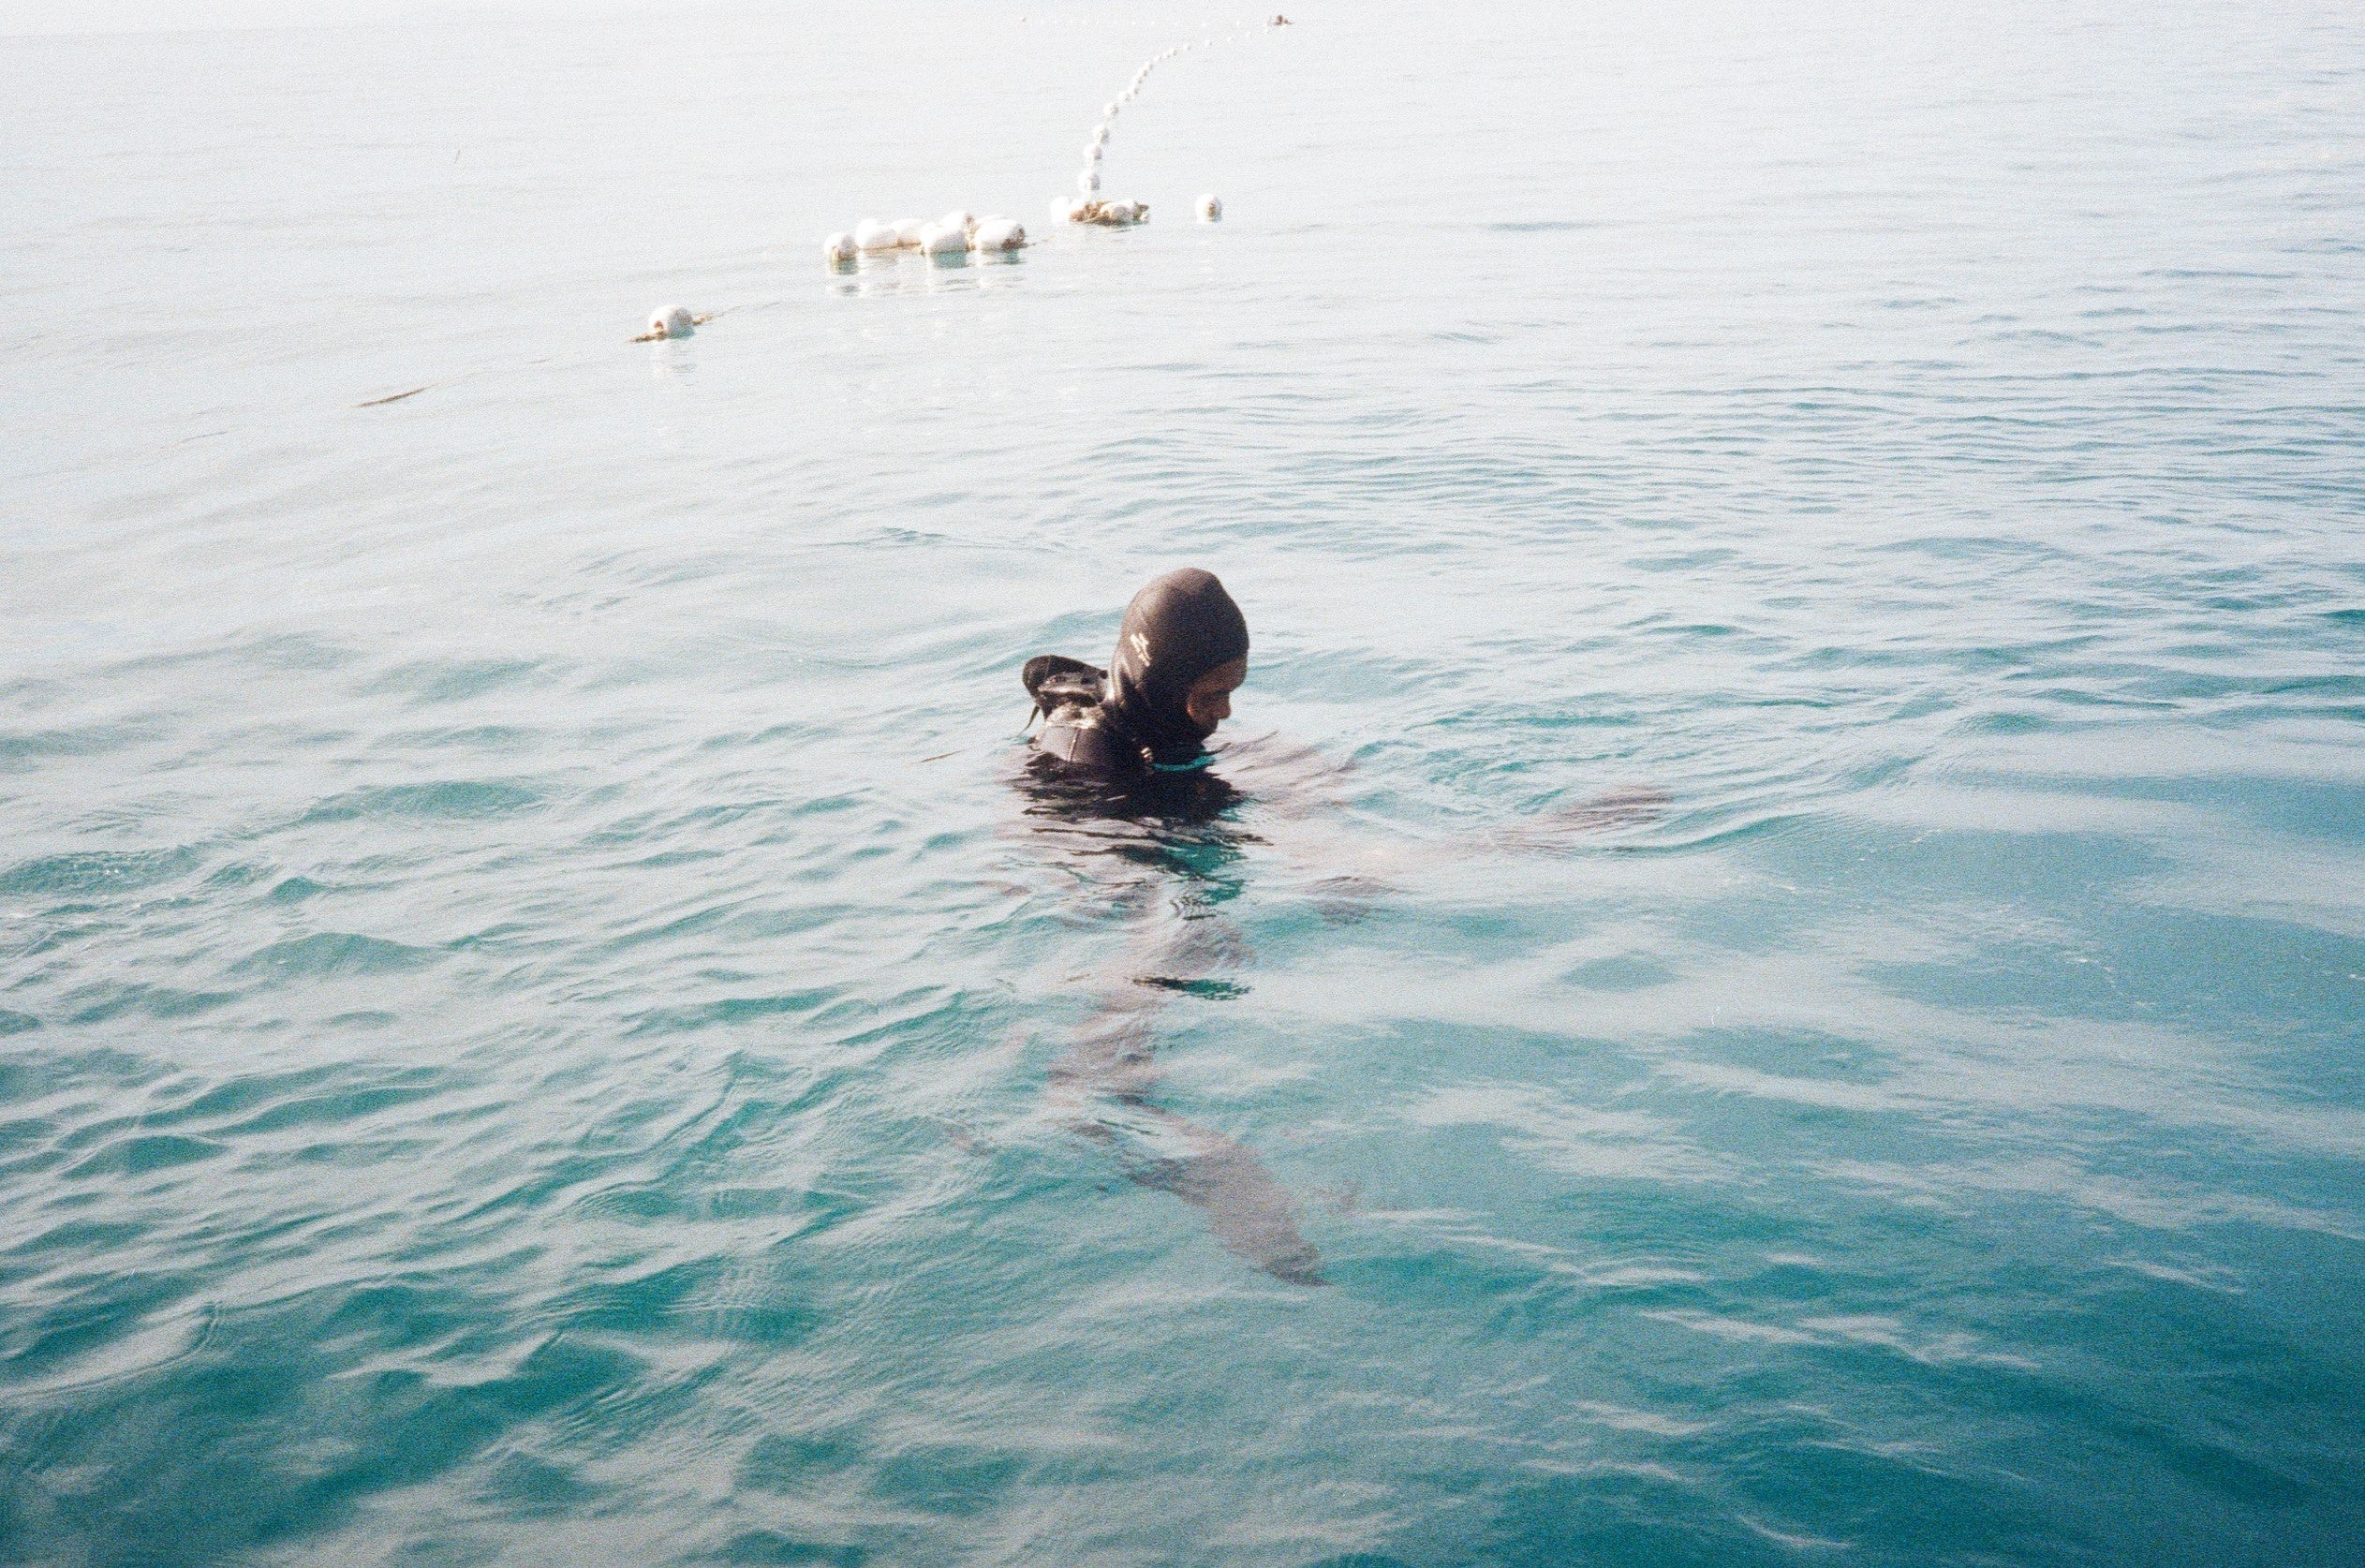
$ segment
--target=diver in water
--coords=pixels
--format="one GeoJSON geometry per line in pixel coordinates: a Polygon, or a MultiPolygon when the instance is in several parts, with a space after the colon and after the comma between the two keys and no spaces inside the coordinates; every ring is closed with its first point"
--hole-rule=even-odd
{"type": "Polygon", "coordinates": [[[1073,768],[1116,780],[1151,774],[1196,771],[1211,761],[1204,743],[1231,713],[1230,695],[1246,681],[1249,643],[1246,619],[1216,576],[1199,569],[1180,569],[1159,577],[1135,595],[1126,611],[1111,666],[1105,671],[1067,657],[1045,655],[1028,659],[1021,680],[1046,723],[1035,743],[1040,752],[1073,768]]]}
{"type": "Polygon", "coordinates": [[[1021,679],[1045,726],[1035,738],[1027,786],[1043,824],[1124,826],[1125,836],[1091,839],[1181,894],[1147,907],[1131,959],[1109,982],[1050,1073],[1053,1095],[1071,1129],[1109,1150],[1129,1180],[1172,1193],[1201,1209],[1219,1242],[1277,1279],[1302,1285],[1323,1283],[1320,1256],[1297,1229],[1297,1203],[1246,1146],[1153,1104],[1155,1025],[1178,990],[1207,983],[1237,962],[1241,944],[1219,908],[1224,896],[1192,863],[1199,852],[1225,855],[1241,833],[1224,821],[1248,797],[1209,772],[1205,742],[1231,714],[1230,696],[1247,678],[1249,642],[1245,617],[1215,576],[1186,568],[1160,576],[1136,594],[1127,609],[1108,668],[1048,654],[1027,659],[1021,679]]]}
{"type": "MultiPolygon", "coordinates": [[[[1228,997],[1247,947],[1221,907],[1241,890],[1235,867],[1249,848],[1283,853],[1322,847],[1323,818],[1352,818],[1345,767],[1269,736],[1225,747],[1222,760],[1240,786],[1216,774],[1207,746],[1249,673],[1249,632],[1240,609],[1212,573],[1185,568],[1152,580],[1128,605],[1107,669],[1055,654],[1028,658],[1020,678],[1042,720],[1022,783],[1035,826],[1086,865],[1117,864],[1149,873],[1092,878],[1130,899],[1137,939],[1124,965],[1107,975],[1091,1010],[1049,1073],[1054,1096],[1070,1128],[1110,1151],[1129,1180],[1170,1192],[1204,1211],[1217,1240],[1271,1276],[1304,1286],[1325,1282],[1321,1256],[1298,1230],[1299,1204],[1246,1146],[1155,1105],[1157,1027],[1178,995],[1228,997]],[[1289,844],[1269,831],[1287,822],[1289,844]],[[1252,808],[1255,831],[1238,820],[1252,808]]],[[[1325,918],[1352,919],[1383,887],[1367,875],[1482,850],[1536,851],[1566,847],[1567,836],[1655,819],[1667,797],[1631,786],[1461,845],[1397,844],[1394,854],[1367,832],[1332,839],[1354,875],[1325,878],[1325,918]]]]}

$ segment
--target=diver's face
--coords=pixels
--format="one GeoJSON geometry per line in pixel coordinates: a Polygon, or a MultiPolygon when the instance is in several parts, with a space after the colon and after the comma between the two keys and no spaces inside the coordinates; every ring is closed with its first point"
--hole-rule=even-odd
{"type": "Polygon", "coordinates": [[[1185,700],[1186,713],[1204,736],[1212,733],[1223,720],[1231,716],[1231,694],[1244,683],[1248,671],[1247,659],[1242,658],[1219,666],[1204,676],[1192,686],[1185,700]]]}

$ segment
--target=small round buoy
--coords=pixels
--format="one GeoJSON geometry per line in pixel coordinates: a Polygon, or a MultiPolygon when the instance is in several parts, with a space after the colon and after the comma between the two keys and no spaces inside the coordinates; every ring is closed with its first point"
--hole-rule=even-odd
{"type": "Polygon", "coordinates": [[[651,314],[647,329],[652,336],[669,338],[687,337],[695,332],[693,314],[686,307],[673,305],[661,307],[651,314]]]}
{"type": "Polygon", "coordinates": [[[852,261],[858,254],[858,247],[854,237],[849,233],[841,231],[833,233],[826,238],[823,245],[825,260],[834,265],[852,261]]]}
{"type": "Polygon", "coordinates": [[[1210,193],[1200,196],[1197,204],[1197,214],[1202,222],[1215,222],[1221,220],[1223,210],[1222,202],[1217,195],[1210,193]]]}
{"type": "Polygon", "coordinates": [[[1016,220],[1000,216],[989,216],[979,223],[970,242],[973,248],[981,252],[1004,252],[1016,250],[1026,244],[1026,230],[1016,220]]]}
{"type": "Polygon", "coordinates": [[[947,214],[938,221],[945,227],[959,230],[965,237],[975,230],[980,221],[976,215],[966,210],[957,209],[947,214]]]}
{"type": "Polygon", "coordinates": [[[1077,185],[1080,192],[1088,197],[1098,193],[1101,187],[1100,175],[1096,169],[1087,168],[1078,175],[1077,185]]]}
{"type": "Polygon", "coordinates": [[[922,228],[915,245],[924,254],[932,257],[966,253],[968,247],[968,235],[964,229],[940,223],[930,223],[922,228]]]}
{"type": "Polygon", "coordinates": [[[916,247],[920,244],[923,232],[931,226],[929,220],[919,218],[898,219],[893,226],[898,237],[897,244],[903,247],[916,247]]]}
{"type": "Polygon", "coordinates": [[[863,252],[879,252],[895,249],[901,243],[900,235],[894,226],[883,224],[874,219],[866,218],[858,223],[853,234],[853,240],[857,249],[863,252]]]}

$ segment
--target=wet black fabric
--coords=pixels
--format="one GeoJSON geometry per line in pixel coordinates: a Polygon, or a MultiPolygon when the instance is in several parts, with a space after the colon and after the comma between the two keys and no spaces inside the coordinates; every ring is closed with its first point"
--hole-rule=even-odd
{"type": "Polygon", "coordinates": [[[1034,741],[1040,756],[1086,772],[1113,775],[1150,771],[1144,746],[1124,731],[1103,705],[1108,677],[1106,672],[1060,656],[1038,656],[1028,660],[1021,678],[1046,723],[1034,741]]]}
{"type": "Polygon", "coordinates": [[[1147,745],[1156,762],[1173,764],[1197,756],[1209,732],[1189,717],[1184,704],[1191,688],[1211,672],[1249,653],[1249,631],[1241,612],[1213,573],[1184,568],[1157,578],[1132,598],[1120,629],[1102,706],[1119,716],[1125,728],[1147,745]]]}
{"type": "Polygon", "coordinates": [[[1029,757],[1014,781],[1027,801],[1026,813],[1034,826],[1057,837],[1071,851],[1110,855],[1192,874],[1203,857],[1231,858],[1241,834],[1228,819],[1248,797],[1210,769],[1160,772],[1142,765],[1131,770],[1082,767],[1040,751],[1029,757]]]}
{"type": "Polygon", "coordinates": [[[1202,570],[1183,569],[1162,575],[1142,589],[1129,604],[1111,665],[1106,672],[1061,655],[1029,658],[1021,678],[1047,722],[1036,744],[1043,753],[1078,768],[1101,773],[1187,764],[1201,754],[1207,731],[1190,717],[1186,703],[1190,688],[1209,673],[1249,654],[1246,620],[1218,579],[1202,570]]]}

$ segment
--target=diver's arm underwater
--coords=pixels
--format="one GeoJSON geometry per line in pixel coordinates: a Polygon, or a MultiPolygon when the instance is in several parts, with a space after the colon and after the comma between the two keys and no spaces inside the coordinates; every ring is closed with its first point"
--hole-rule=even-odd
{"type": "MultiPolygon", "coordinates": [[[[1107,669],[1058,655],[1039,655],[1027,660],[1020,679],[1044,726],[1032,741],[1037,758],[1057,772],[1139,796],[1146,813],[1163,815],[1161,798],[1191,792],[1160,786],[1175,776],[1201,772],[1220,759],[1232,795],[1252,806],[1260,822],[1343,815],[1352,809],[1351,766],[1272,733],[1236,742],[1212,753],[1206,743],[1231,713],[1231,695],[1247,680],[1249,640],[1245,618],[1218,579],[1204,570],[1184,569],[1155,579],[1130,602],[1107,669]]],[[[1456,845],[1422,845],[1401,837],[1382,851],[1377,842],[1360,845],[1353,858],[1399,863],[1406,869],[1487,850],[1546,850],[1572,846],[1578,835],[1654,820],[1669,799],[1647,786],[1626,786],[1456,845]]],[[[1286,853],[1293,835],[1270,840],[1286,853]]]]}

